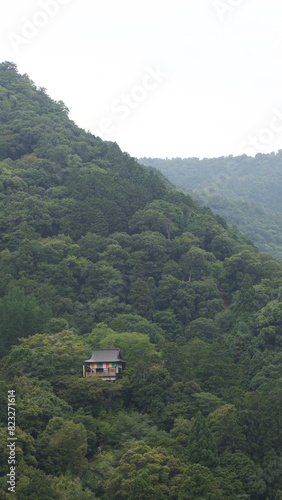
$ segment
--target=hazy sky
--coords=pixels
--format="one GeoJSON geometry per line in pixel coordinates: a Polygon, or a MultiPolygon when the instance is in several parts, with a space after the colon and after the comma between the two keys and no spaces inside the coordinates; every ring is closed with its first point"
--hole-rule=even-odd
{"type": "Polygon", "coordinates": [[[116,141],[123,150],[136,157],[211,157],[276,151],[282,148],[282,4],[280,0],[131,0],[11,0],[2,3],[0,57],[1,62],[7,60],[16,62],[20,73],[27,73],[37,86],[45,87],[52,99],[64,101],[70,111],[70,117],[81,127],[107,140],[116,141]]]}

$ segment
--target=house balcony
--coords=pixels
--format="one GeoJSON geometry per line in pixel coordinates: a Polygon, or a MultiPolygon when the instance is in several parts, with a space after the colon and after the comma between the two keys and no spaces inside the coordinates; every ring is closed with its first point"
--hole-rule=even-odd
{"type": "Polygon", "coordinates": [[[115,369],[110,369],[103,371],[99,371],[93,372],[95,371],[86,372],[85,375],[87,377],[97,377],[106,380],[116,380],[119,378],[119,374],[118,372],[117,374],[115,369]]]}

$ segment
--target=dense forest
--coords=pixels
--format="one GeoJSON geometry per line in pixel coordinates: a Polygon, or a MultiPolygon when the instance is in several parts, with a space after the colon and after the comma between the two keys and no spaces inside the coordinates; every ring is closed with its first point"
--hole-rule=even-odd
{"type": "Polygon", "coordinates": [[[257,154],[255,158],[244,155],[237,157],[232,156],[209,159],[187,158],[188,159],[175,158],[171,159],[145,158],[140,159],[141,164],[150,165],[158,169],[174,184],[182,191],[195,197],[202,205],[206,205],[223,217],[229,224],[238,226],[239,230],[253,241],[260,251],[272,254],[277,260],[282,261],[282,200],[280,190],[282,179],[282,149],[275,154],[257,154]]]}
{"type": "Polygon", "coordinates": [[[0,64],[0,338],[1,342],[0,423],[0,495],[2,499],[33,500],[159,500],[168,499],[247,500],[282,500],[282,427],[281,423],[282,353],[282,266],[271,254],[259,253],[252,241],[186,194],[172,188],[154,168],[143,167],[114,143],[106,142],[78,128],[68,117],[68,111],[63,102],[55,102],[26,75],[20,75],[12,62],[0,64]],[[126,367],[118,381],[107,382],[94,377],[82,378],[82,365],[94,348],[120,348],[126,367]],[[10,450],[7,446],[7,394],[14,394],[16,402],[16,493],[8,491],[7,476],[10,450]]]}

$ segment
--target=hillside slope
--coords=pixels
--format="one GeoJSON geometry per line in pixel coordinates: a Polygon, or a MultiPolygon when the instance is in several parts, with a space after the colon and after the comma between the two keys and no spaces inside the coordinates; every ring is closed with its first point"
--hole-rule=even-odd
{"type": "Polygon", "coordinates": [[[239,157],[224,157],[200,160],[195,158],[163,160],[156,158],[140,158],[140,163],[153,166],[161,171],[176,186],[182,191],[191,194],[203,204],[209,206],[212,210],[225,218],[229,224],[236,224],[241,232],[254,241],[259,250],[271,254],[280,261],[282,260],[282,205],[280,193],[282,182],[282,150],[275,154],[257,154],[255,158],[244,155],[239,157]]]}
{"type": "Polygon", "coordinates": [[[0,497],[10,499],[7,482],[9,451],[7,447],[7,394],[16,398],[16,425],[9,419],[9,433],[16,433],[16,499],[116,500],[197,498],[224,499],[277,499],[282,492],[280,454],[282,439],[281,411],[282,303],[282,265],[269,255],[260,253],[251,241],[189,196],[172,189],[154,169],[144,168],[115,144],[103,141],[80,129],[68,118],[66,106],[49,98],[45,90],[37,88],[27,75],[20,75],[14,63],[0,64],[0,201],[1,205],[0,276],[0,374],[0,497]],[[82,378],[82,364],[95,348],[119,348],[127,363],[120,380],[107,383],[95,377],[82,378]]]}

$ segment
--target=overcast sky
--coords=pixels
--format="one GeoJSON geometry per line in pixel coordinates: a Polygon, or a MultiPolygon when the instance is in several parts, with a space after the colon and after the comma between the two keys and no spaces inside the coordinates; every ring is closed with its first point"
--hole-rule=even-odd
{"type": "Polygon", "coordinates": [[[16,63],[20,73],[27,73],[37,86],[44,87],[52,99],[64,101],[70,111],[70,117],[81,127],[106,140],[116,141],[122,149],[135,157],[212,157],[275,151],[282,148],[282,1],[277,0],[126,0],[7,0],[1,2],[0,30],[1,62],[8,60],[16,63]]]}

